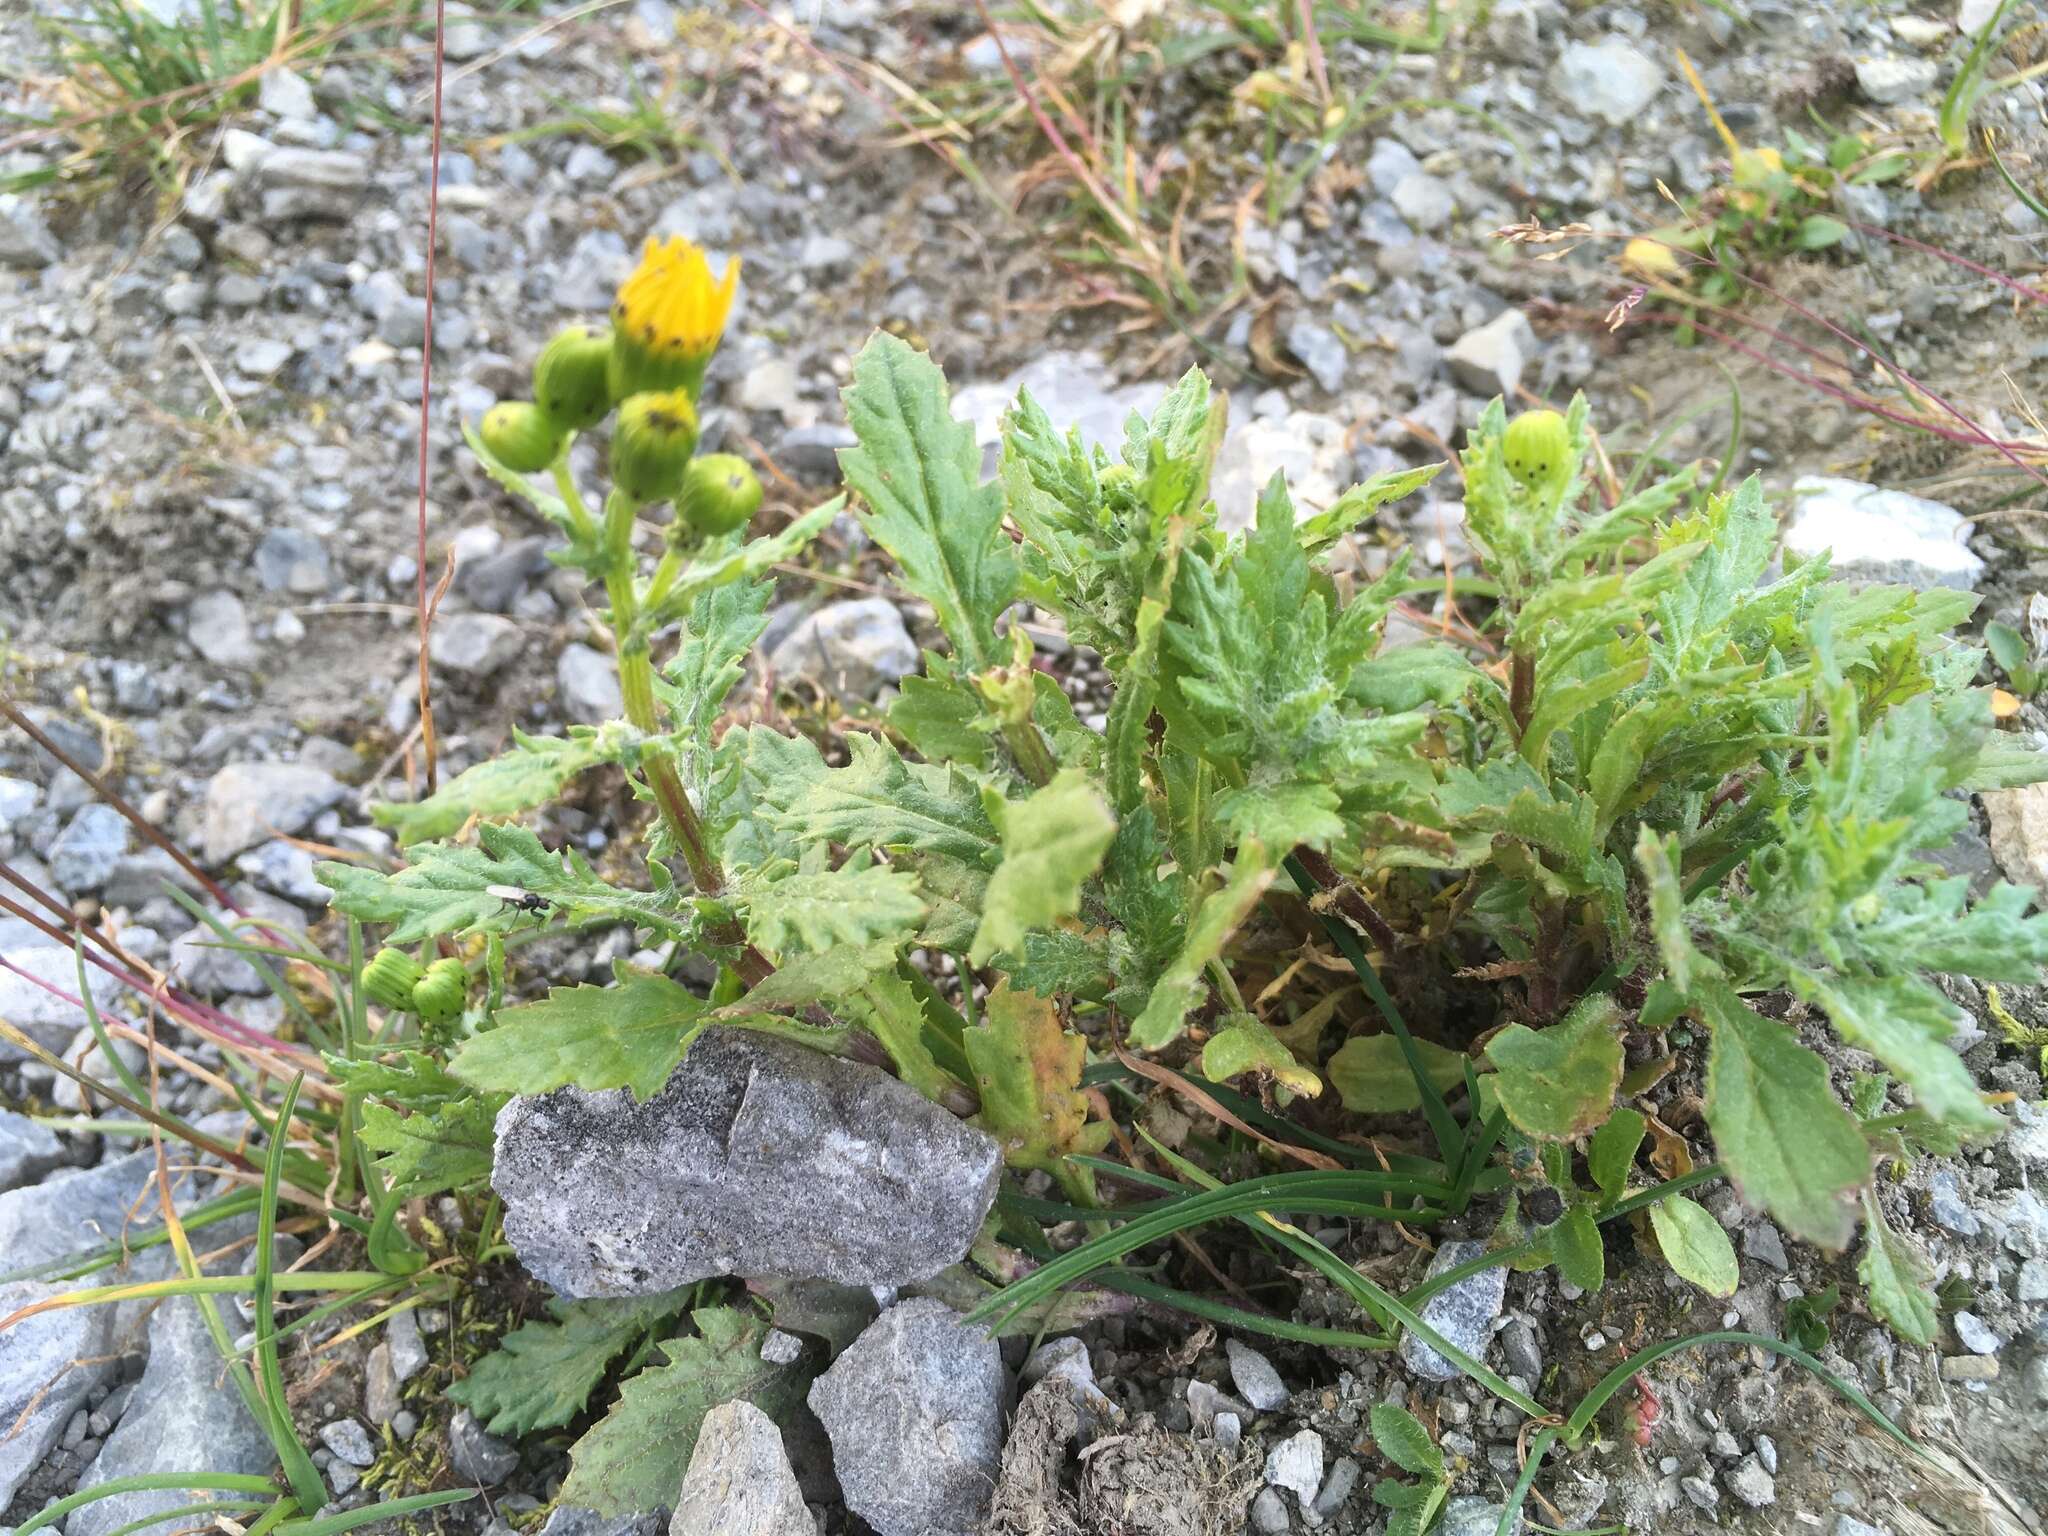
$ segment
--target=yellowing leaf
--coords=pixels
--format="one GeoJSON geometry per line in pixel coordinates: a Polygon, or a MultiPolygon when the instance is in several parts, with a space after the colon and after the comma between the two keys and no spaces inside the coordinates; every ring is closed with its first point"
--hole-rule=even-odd
{"type": "Polygon", "coordinates": [[[1313,1070],[1300,1064],[1274,1031],[1250,1014],[1232,1014],[1224,1027],[1205,1043],[1201,1057],[1202,1076],[1212,1082],[1227,1082],[1250,1071],[1268,1074],[1279,1084],[1301,1095],[1313,1097],[1321,1093],[1323,1083],[1313,1070]]]}
{"type": "Polygon", "coordinates": [[[1739,1284],[1739,1264],[1727,1233],[1707,1210],[1682,1196],[1671,1195],[1651,1206],[1648,1214],[1661,1251],[1675,1273],[1715,1297],[1732,1297],[1739,1284]]]}
{"type": "Polygon", "coordinates": [[[999,985],[986,1000],[984,1021],[966,1030],[962,1042],[973,1071],[982,1106],[975,1122],[1003,1145],[1006,1159],[1012,1166],[1064,1172],[1063,1160],[1069,1152],[1099,1150],[1111,1127],[1105,1122],[1087,1124],[1088,1100],[1078,1089],[1087,1051],[1083,1038],[1063,1028],[1054,1002],[1004,985],[999,985]]]}
{"type": "Polygon", "coordinates": [[[1576,1005],[1561,1023],[1539,1032],[1518,1024],[1509,1025],[1490,1041],[1486,1054],[1499,1070],[1498,1093],[1509,1119],[1526,1135],[1560,1142],[1587,1133],[1608,1117],[1622,1075],[1622,1046],[1615,1027],[1619,1010],[1606,994],[1591,994],[1576,1005]]]}

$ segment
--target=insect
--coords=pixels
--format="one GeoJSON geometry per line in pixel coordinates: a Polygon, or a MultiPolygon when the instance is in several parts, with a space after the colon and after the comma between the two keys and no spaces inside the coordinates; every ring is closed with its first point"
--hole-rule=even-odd
{"type": "Polygon", "coordinates": [[[538,914],[546,912],[553,904],[550,898],[514,886],[492,885],[486,888],[486,893],[525,913],[538,914]]]}

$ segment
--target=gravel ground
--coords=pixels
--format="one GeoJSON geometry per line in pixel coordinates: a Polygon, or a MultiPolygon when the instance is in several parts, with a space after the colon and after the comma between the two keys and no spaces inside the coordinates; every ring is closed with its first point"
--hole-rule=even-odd
{"type": "MultiPolygon", "coordinates": [[[[548,3],[492,25],[451,6],[428,440],[428,582],[455,565],[430,652],[443,775],[497,751],[512,731],[605,718],[614,698],[587,592],[545,560],[542,528],[464,461],[457,424],[524,390],[531,357],[557,325],[602,310],[643,235],[673,231],[745,257],[742,301],[712,373],[705,439],[763,464],[771,526],[833,485],[847,359],[876,325],[927,342],[985,427],[1022,377],[1058,419],[1104,434],[1194,360],[1232,390],[1234,430],[1216,486],[1227,517],[1277,465],[1312,505],[1373,470],[1436,459],[1499,389],[1590,394],[1612,439],[1639,444],[1686,412],[1668,452],[1716,452],[1731,429],[1724,368],[1742,392],[1742,460],[1780,492],[1817,473],[1914,492],[1966,517],[1999,511],[2016,486],[1995,454],[1885,427],[1749,355],[1678,340],[1647,306],[1614,332],[1602,317],[1627,290],[1613,241],[1589,238],[1554,263],[1491,238],[1519,221],[1638,233],[1714,183],[1722,148],[1677,68],[1681,46],[1745,143],[1825,120],[1924,149],[1953,57],[1953,7],[1746,3],[1739,26],[1719,7],[1506,0],[1393,68],[1404,102],[1346,137],[1276,226],[1238,208],[1266,161],[1229,96],[1256,61],[1225,49],[1139,93],[1147,175],[1191,177],[1185,261],[1213,292],[1241,252],[1244,295],[1181,329],[1108,305],[1033,232],[1058,210],[1028,118],[990,129],[972,152],[1009,218],[904,130],[889,77],[961,102],[1000,96],[1002,62],[971,10],[870,2],[698,11],[642,0],[584,16],[548,3]],[[568,103],[615,107],[691,87],[661,152],[554,129],[568,103]]],[[[324,897],[294,836],[374,856],[391,849],[363,807],[418,783],[415,486],[426,256],[428,59],[382,48],[272,77],[256,104],[192,138],[183,190],[0,197],[0,612],[9,687],[44,729],[277,922],[315,923],[324,897]]],[[[1858,1433],[1840,1400],[1767,1355],[1724,1349],[1667,1383],[1647,1444],[1618,1428],[1546,1475],[1532,1517],[1649,1530],[2034,1530],[2048,1508],[2048,1203],[2039,1067],[1990,1027],[1966,1054],[1985,1085],[2017,1095],[2020,1128],[1993,1148],[1918,1165],[1882,1189],[1893,1222],[1924,1246],[1954,1303],[1940,1349],[1901,1346],[1850,1303],[1835,1313],[1824,1359],[1937,1450],[1922,1470],[1858,1433]]],[[[1527,1426],[1474,1385],[1429,1380],[1407,1360],[1298,1347],[1229,1350],[1180,1321],[1130,1317],[1089,1331],[1091,1369],[1130,1433],[1117,1488],[1177,1477],[1204,1498],[1126,1531],[1379,1530],[1369,1406],[1404,1401],[1438,1432],[1459,1496],[1440,1530],[1490,1530],[1527,1426]]],[[[2039,306],[1923,248],[1857,234],[1840,249],[1781,263],[1750,315],[1820,343],[1800,305],[1883,342],[1896,364],[1992,431],[2024,436],[2048,355],[2039,306]]],[[[1518,1275],[1470,1320],[1496,1365],[1561,1404],[1646,1340],[1709,1326],[1782,1333],[1788,1304],[1853,1279],[1853,1258],[1792,1249],[1724,1192],[1708,1203],[1739,1238],[1744,1280],[1725,1316],[1615,1235],[1605,1290],[1582,1298],[1548,1274],[1518,1275]]],[[[130,948],[263,1029],[282,1017],[246,964],[194,945],[192,918],[157,891],[168,866],[68,772],[12,732],[0,735],[0,854],[16,874],[120,925],[130,948]]],[[[787,578],[747,707],[854,716],[915,663],[927,618],[890,598],[850,527],[787,578]]],[[[2042,271],[2044,226],[1989,172],[1849,189],[1840,214],[2022,278],[2042,271]]],[[[338,1349],[294,1398],[309,1423],[444,1416],[397,1385],[443,1368],[463,1320],[440,1313],[338,1349]]],[[[75,1484],[135,1405],[145,1348],[134,1338],[0,1516],[12,1525],[75,1484]]],[[[2012,618],[2048,569],[2019,517],[1979,515],[1962,578],[2012,618]]],[[[0,16],[0,110],[47,111],[57,79],[45,0],[0,16]]],[[[36,1187],[117,1155],[111,1139],[11,1132],[2,1121],[0,1189],[36,1187]]],[[[1447,474],[1365,539],[1460,558],[1458,484],[1447,474]]],[[[603,856],[638,809],[600,775],[549,816],[551,833],[603,856]]],[[[1960,870],[2048,882],[2023,839],[1999,834],[2008,806],[1948,855],[1960,870]]],[[[1983,106],[2016,166],[2048,148],[2038,80],[1983,106]]],[[[1747,344],[1838,389],[1884,389],[1868,356],[1821,363],[1758,331],[1747,344]]],[[[523,1518],[551,1496],[560,1458],[530,1451],[495,1518],[523,1518]]],[[[1904,510],[1888,501],[1839,557],[1899,561],[1904,510]]],[[[1389,1284],[1418,1277],[1428,1258],[1389,1235],[1352,1253],[1389,1284]]],[[[54,1076],[0,1060],[0,1105],[61,1105],[54,1076]]],[[[1102,706],[1092,663],[1049,635],[1044,645],[1084,713],[1102,706]]],[[[606,974],[628,935],[553,957],[556,981],[606,974]]],[[[0,913],[0,953],[27,967],[51,962],[41,934],[0,913]]],[[[1355,89],[1390,56],[1334,41],[1326,67],[1355,89]]],[[[0,173],[33,169],[58,146],[4,140],[0,173]]],[[[172,1079],[165,1097],[182,1112],[218,1107],[202,1082],[172,1079]]],[[[1349,1322],[1347,1306],[1308,1281],[1300,1315],[1349,1322]]],[[[360,1449],[338,1429],[318,1436],[329,1472],[360,1449]]],[[[0,1016],[37,1005],[0,973],[0,1016]]],[[[2004,1003],[2032,1023],[2048,1002],[2021,988],[2004,1003]]],[[[470,1464],[492,1450],[458,1422],[450,1429],[470,1464]]]]}

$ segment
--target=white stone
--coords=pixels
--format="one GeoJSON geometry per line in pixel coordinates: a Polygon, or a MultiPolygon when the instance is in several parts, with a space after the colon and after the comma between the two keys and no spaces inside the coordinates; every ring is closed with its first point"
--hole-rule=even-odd
{"type": "Polygon", "coordinates": [[[1984,570],[1984,561],[1966,546],[1974,526],[1953,508],[1939,502],[1853,480],[1814,475],[1802,476],[1793,487],[1794,506],[1783,538],[1786,552],[1805,560],[1831,549],[1833,573],[1851,581],[1904,583],[1923,590],[1939,587],[1973,591],[1984,570]]]}
{"type": "Polygon", "coordinates": [[[1658,64],[1620,37],[1609,37],[1597,43],[1573,43],[1562,50],[1554,83],[1558,95],[1575,111],[1596,114],[1614,127],[1626,127],[1635,122],[1663,88],[1667,77],[1658,64]]]}

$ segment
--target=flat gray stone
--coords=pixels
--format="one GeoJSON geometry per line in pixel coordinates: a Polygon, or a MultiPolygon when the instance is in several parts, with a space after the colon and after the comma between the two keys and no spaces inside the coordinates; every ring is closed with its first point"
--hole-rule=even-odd
{"type": "Polygon", "coordinates": [[[670,1536],[817,1536],[817,1525],[808,1508],[775,1422],[752,1403],[738,1399],[712,1409],[703,1420],[670,1524],[670,1536]]]}
{"type": "Polygon", "coordinates": [[[889,1309],[812,1384],[808,1400],[831,1440],[834,1465],[848,1506],[883,1536],[924,1536],[927,1531],[975,1531],[988,1513],[1003,1448],[1004,1373],[997,1342],[933,1298],[916,1298],[889,1309]]]}
{"type": "Polygon", "coordinates": [[[659,1515],[650,1511],[609,1518],[593,1510],[567,1505],[557,1505],[541,1529],[540,1536],[659,1536],[662,1526],[659,1515]]]}
{"type": "Polygon", "coordinates": [[[206,864],[216,867],[242,852],[276,836],[294,834],[304,829],[317,815],[345,797],[348,787],[323,770],[304,764],[271,762],[229,764],[218,771],[208,785],[202,843],[206,864]]]}
{"type": "Polygon", "coordinates": [[[558,699],[565,719],[575,723],[597,725],[623,716],[624,709],[616,662],[612,657],[587,645],[573,643],[564,647],[557,664],[558,699]]]}
{"type": "Polygon", "coordinates": [[[55,1134],[46,1128],[13,1111],[0,1108],[0,1194],[35,1182],[64,1161],[64,1147],[55,1134]]]}
{"type": "Polygon", "coordinates": [[[1252,1408],[1261,1412],[1271,1412],[1285,1406],[1291,1395],[1277,1371],[1264,1355],[1236,1338],[1226,1340],[1226,1352],[1231,1379],[1239,1393],[1252,1408]]]}
{"type": "Polygon", "coordinates": [[[1325,1446],[1321,1436],[1314,1429],[1303,1429],[1274,1446],[1267,1456],[1263,1474],[1268,1485],[1293,1492],[1305,1511],[1311,1507],[1323,1481],[1325,1446]]]}
{"type": "MultiPolygon", "coordinates": [[[[22,1483],[57,1445],[73,1415],[85,1406],[89,1393],[114,1372],[116,1309],[102,1306],[66,1308],[40,1313],[0,1333],[0,1425],[7,1432],[0,1435],[0,1509],[4,1509],[22,1483]]],[[[27,1282],[0,1286],[0,1316],[64,1292],[72,1286],[27,1282]]]]}
{"type": "MultiPolygon", "coordinates": [[[[1496,1536],[1504,1507],[1499,1504],[1471,1494],[1448,1499],[1441,1521],[1435,1529],[1434,1536],[1496,1536]]],[[[1523,1528],[1522,1516],[1518,1512],[1510,1524],[1510,1536],[1518,1536],[1523,1528]]]]}
{"type": "MultiPolygon", "coordinates": [[[[149,1324],[149,1359],[130,1406],[79,1484],[85,1490],[122,1477],[203,1469],[213,1472],[263,1476],[278,1464],[271,1441],[240,1398],[195,1302],[180,1296],[159,1305],[149,1324]]],[[[67,1519],[66,1536],[101,1536],[155,1513],[187,1505],[206,1496],[187,1489],[123,1493],[83,1506],[67,1519]]]]}
{"type": "Polygon", "coordinates": [[[1507,309],[1488,323],[1465,332],[1445,354],[1445,361],[1455,379],[1464,388],[1478,395],[1498,394],[1513,399],[1523,373],[1537,350],[1537,339],[1527,318],[1520,309],[1507,309]]]}
{"type": "Polygon", "coordinates": [[[518,656],[525,645],[518,624],[499,614],[473,612],[446,615],[435,624],[429,643],[429,654],[434,664],[445,671],[479,679],[493,675],[518,656]]]}
{"type": "Polygon", "coordinates": [[[492,1184],[505,1203],[505,1231],[528,1270],[567,1297],[639,1295],[721,1275],[826,1279],[849,1285],[902,1285],[929,1278],[965,1254],[994,1198],[1001,1162],[999,1145],[883,1072],[764,1034],[715,1028],[699,1038],[661,1093],[641,1104],[625,1089],[595,1094],[572,1088],[510,1101],[497,1117],[492,1184]]]}
{"type": "MultiPolygon", "coordinates": [[[[38,944],[9,951],[6,958],[26,976],[9,969],[0,969],[0,1016],[50,1051],[62,1051],[88,1021],[83,1009],[65,999],[79,996],[76,957],[72,950],[53,944],[38,944]]],[[[87,988],[96,1006],[105,1011],[123,992],[119,982],[88,960],[84,968],[87,988]]],[[[9,1042],[0,1041],[0,1062],[23,1060],[25,1054],[9,1042]]],[[[0,1245],[0,1264],[9,1267],[6,1248],[0,1245]]]]}
{"type": "MultiPolygon", "coordinates": [[[[1507,1266],[1497,1265],[1472,1275],[1430,1298],[1421,1311],[1422,1320],[1450,1343],[1472,1357],[1483,1361],[1492,1337],[1493,1324],[1504,1306],[1507,1266]]],[[[1400,1346],[1401,1359],[1416,1376],[1446,1382],[1462,1375],[1458,1367],[1414,1334],[1404,1333],[1400,1346]]],[[[1442,1243],[1426,1274],[1432,1278],[1485,1253],[1485,1244],[1467,1239],[1442,1243]]]]}
{"type": "Polygon", "coordinates": [[[81,806],[50,847],[48,860],[52,877],[65,893],[75,896],[99,891],[112,874],[119,859],[128,850],[129,830],[125,817],[111,805],[95,802],[81,806]]]}
{"type": "Polygon", "coordinates": [[[261,661],[261,652],[254,640],[247,611],[240,599],[230,591],[218,590],[196,597],[187,607],[187,640],[206,661],[220,667],[246,669],[254,668],[261,661]]]}
{"type": "Polygon", "coordinates": [[[1575,42],[1562,49],[1553,80],[1559,95],[1576,112],[1591,113],[1617,129],[1633,124],[1657,96],[1667,80],[1660,65],[1620,37],[1610,36],[1597,43],[1575,42]]]}

